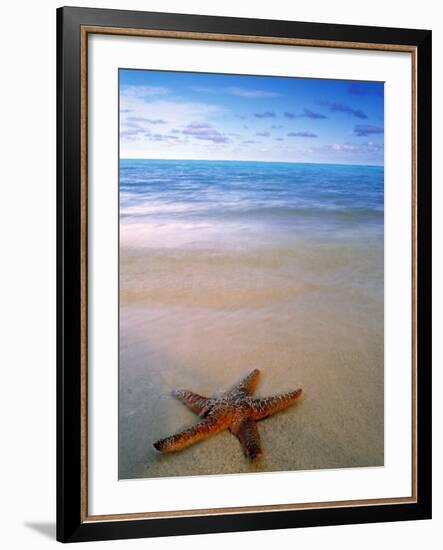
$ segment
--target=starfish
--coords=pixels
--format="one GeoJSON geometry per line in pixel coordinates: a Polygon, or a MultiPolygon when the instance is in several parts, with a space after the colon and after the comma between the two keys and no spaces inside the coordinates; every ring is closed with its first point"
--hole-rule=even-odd
{"type": "Polygon", "coordinates": [[[187,390],[176,390],[172,394],[202,418],[200,422],[173,435],[159,440],[154,443],[154,447],[159,451],[166,452],[179,451],[199,441],[221,432],[227,429],[239,439],[246,457],[253,461],[259,459],[263,454],[261,449],[260,438],[256,422],[290,406],[301,396],[303,390],[299,387],[293,391],[270,397],[260,398],[253,398],[252,394],[257,384],[260,373],[259,369],[254,369],[236,385],[219,397],[205,397],[187,390]]]}

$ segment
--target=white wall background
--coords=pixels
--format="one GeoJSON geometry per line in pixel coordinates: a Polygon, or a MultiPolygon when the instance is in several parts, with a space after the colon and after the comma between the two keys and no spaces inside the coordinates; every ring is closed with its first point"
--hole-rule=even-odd
{"type": "MultiPolygon", "coordinates": [[[[63,4],[52,0],[37,2],[24,1],[3,5],[1,31],[0,138],[2,146],[0,221],[1,268],[0,273],[1,382],[0,387],[1,448],[0,461],[0,539],[2,547],[9,549],[21,548],[44,549],[55,544],[55,200],[55,8],[63,4]]],[[[370,4],[346,0],[311,0],[307,2],[292,2],[281,0],[260,3],[255,0],[218,0],[211,3],[203,0],[116,0],[85,2],[75,0],[74,5],[245,17],[433,29],[434,56],[434,276],[434,519],[430,521],[212,535],[144,540],[94,543],[102,548],[141,548],[149,544],[152,549],[168,548],[193,549],[248,545],[258,549],[282,545],[303,548],[358,549],[401,547],[405,550],[421,547],[438,548],[443,535],[443,477],[442,473],[443,449],[440,424],[443,419],[443,404],[437,389],[443,386],[441,337],[443,300],[442,295],[443,263],[439,236],[443,233],[443,218],[437,210],[443,199],[442,187],[437,184],[443,179],[443,171],[438,162],[442,145],[438,122],[442,120],[443,77],[440,66],[443,53],[443,21],[438,2],[431,0],[393,2],[371,0],[370,4]]]]}

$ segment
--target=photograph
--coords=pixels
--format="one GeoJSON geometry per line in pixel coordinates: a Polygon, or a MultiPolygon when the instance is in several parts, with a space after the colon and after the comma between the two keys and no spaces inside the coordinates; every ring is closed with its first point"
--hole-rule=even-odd
{"type": "Polygon", "coordinates": [[[432,71],[443,52],[443,22],[437,2],[399,3],[374,0],[368,6],[348,0],[301,2],[170,0],[87,0],[69,5],[53,1],[4,3],[1,39],[4,82],[0,88],[5,157],[2,163],[2,366],[2,547],[6,550],[52,550],[61,544],[81,550],[275,550],[434,550],[443,537],[443,440],[441,436],[443,371],[442,364],[443,293],[437,282],[443,279],[443,218],[438,209],[443,200],[443,174],[443,163],[431,162],[443,145],[438,122],[442,117],[443,70],[432,71]]]}
{"type": "Polygon", "coordinates": [[[236,15],[70,7],[57,8],[56,148],[57,212],[57,483],[56,537],[61,543],[290,529],[319,527],[420,521],[432,518],[432,351],[431,125],[432,32],[390,10],[385,7],[364,25],[331,15],[304,19],[297,13],[236,15]]]}
{"type": "Polygon", "coordinates": [[[119,168],[119,253],[118,479],[260,473],[384,467],[384,82],[161,70],[147,69],[118,68],[119,168]]]}

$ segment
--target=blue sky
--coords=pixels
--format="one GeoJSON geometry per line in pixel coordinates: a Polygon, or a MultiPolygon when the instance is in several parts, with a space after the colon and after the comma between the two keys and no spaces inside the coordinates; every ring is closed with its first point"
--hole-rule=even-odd
{"type": "Polygon", "coordinates": [[[120,69],[120,158],[241,160],[382,165],[384,156],[384,83],[315,79],[136,70],[120,69]]]}

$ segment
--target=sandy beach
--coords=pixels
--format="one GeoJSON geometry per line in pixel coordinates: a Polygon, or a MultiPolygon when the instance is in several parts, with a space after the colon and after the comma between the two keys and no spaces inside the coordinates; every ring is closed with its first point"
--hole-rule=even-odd
{"type": "Polygon", "coordinates": [[[271,231],[268,223],[245,221],[233,223],[197,220],[177,222],[153,219],[123,221],[121,225],[120,280],[119,478],[123,479],[145,477],[223,474],[375,466],[383,466],[383,227],[374,228],[368,220],[356,224],[335,216],[336,232],[307,223],[295,230],[278,224],[271,231]],[[160,454],[153,449],[153,442],[196,422],[198,418],[170,394],[173,389],[186,388],[207,396],[223,392],[254,367],[263,371],[255,395],[264,396],[291,390],[301,382],[305,396],[294,406],[259,423],[264,455],[261,461],[251,465],[243,455],[238,441],[228,431],[176,453],[160,454]]]}

